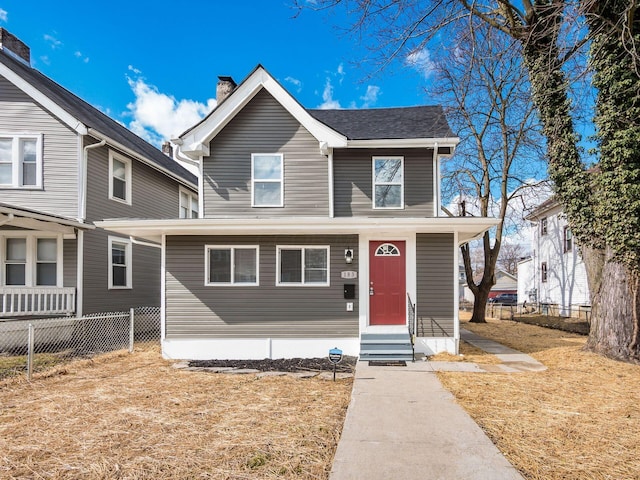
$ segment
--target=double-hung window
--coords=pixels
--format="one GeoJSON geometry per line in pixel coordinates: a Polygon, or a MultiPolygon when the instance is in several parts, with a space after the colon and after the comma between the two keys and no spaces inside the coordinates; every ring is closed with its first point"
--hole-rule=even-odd
{"type": "Polygon", "coordinates": [[[373,209],[402,209],[404,206],[404,161],[403,157],[373,157],[373,209]]]}
{"type": "Polygon", "coordinates": [[[207,245],[205,248],[205,285],[222,285],[257,286],[259,283],[258,268],[259,250],[258,246],[229,246],[207,245]]]}
{"type": "Polygon", "coordinates": [[[109,154],[109,198],[116,201],[123,202],[130,205],[131,201],[132,182],[131,177],[131,161],[127,158],[110,151],[109,154]]]}
{"type": "Polygon", "coordinates": [[[283,154],[252,154],[251,161],[252,176],[251,179],[252,207],[283,207],[283,173],[284,169],[283,162],[283,154]]]}
{"type": "Polygon", "coordinates": [[[109,262],[108,283],[109,289],[128,289],[132,288],[132,245],[130,240],[116,237],[108,237],[109,262]]]}
{"type": "Polygon", "coordinates": [[[566,253],[571,251],[573,242],[572,239],[572,234],[571,230],[569,226],[565,226],[563,232],[563,251],[566,253]]]}
{"type": "Polygon", "coordinates": [[[179,218],[198,218],[198,196],[195,194],[182,188],[181,187],[179,191],[180,197],[179,214],[179,218]]]}
{"type": "Polygon", "coordinates": [[[545,217],[540,220],[540,235],[543,236],[547,235],[548,231],[548,221],[547,217],[545,217]]]}
{"type": "Polygon", "coordinates": [[[329,254],[330,250],[328,246],[306,246],[302,247],[294,246],[279,246],[277,249],[277,285],[294,285],[329,286],[329,254]]]}
{"type": "Polygon", "coordinates": [[[2,258],[3,266],[3,284],[7,286],[62,286],[62,273],[61,237],[39,237],[31,235],[25,237],[15,236],[17,237],[8,236],[3,238],[0,247],[3,252],[2,258]]]}
{"type": "Polygon", "coordinates": [[[548,279],[548,269],[547,262],[542,262],[541,265],[541,282],[546,283],[548,279]]]}
{"type": "Polygon", "coordinates": [[[0,133],[0,188],[40,188],[42,185],[42,135],[21,134],[17,135],[9,135],[0,133]]]}

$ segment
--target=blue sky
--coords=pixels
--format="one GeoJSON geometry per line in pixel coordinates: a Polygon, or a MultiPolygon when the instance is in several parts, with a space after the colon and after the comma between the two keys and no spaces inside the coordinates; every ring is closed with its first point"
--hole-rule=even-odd
{"type": "Polygon", "coordinates": [[[368,68],[356,65],[367,58],[367,51],[336,26],[350,24],[337,10],[327,14],[303,10],[298,16],[291,0],[252,0],[232,2],[206,1],[183,2],[123,0],[79,2],[71,0],[60,2],[46,1],[0,0],[0,25],[31,46],[32,66],[155,144],[181,132],[215,106],[215,88],[218,75],[230,75],[239,83],[259,62],[274,76],[307,108],[349,108],[407,106],[437,103],[425,96],[423,89],[429,78],[430,61],[428,52],[416,52],[411,62],[399,62],[382,75],[368,78],[368,68]]]}

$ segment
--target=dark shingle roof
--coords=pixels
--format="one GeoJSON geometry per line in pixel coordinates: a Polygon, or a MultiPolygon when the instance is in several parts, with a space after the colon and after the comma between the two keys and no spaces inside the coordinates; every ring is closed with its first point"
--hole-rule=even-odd
{"type": "Polygon", "coordinates": [[[448,124],[441,106],[419,106],[415,107],[385,108],[346,110],[307,110],[313,117],[347,137],[348,140],[401,139],[424,138],[446,138],[455,137],[448,124]]]}
{"type": "Polygon", "coordinates": [[[12,58],[0,49],[0,62],[6,66],[72,116],[88,127],[92,128],[111,139],[119,143],[159,166],[186,181],[197,185],[197,178],[182,166],[155,147],[136,135],[128,129],[38,71],[12,58]]]}

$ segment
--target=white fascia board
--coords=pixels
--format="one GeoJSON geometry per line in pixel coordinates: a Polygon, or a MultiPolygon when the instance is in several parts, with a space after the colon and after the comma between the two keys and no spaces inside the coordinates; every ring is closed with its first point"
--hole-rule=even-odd
{"type": "Polygon", "coordinates": [[[209,117],[196,127],[180,137],[182,144],[179,151],[192,158],[202,156],[203,149],[208,147],[209,143],[262,88],[266,89],[283,107],[320,142],[326,142],[328,147],[347,147],[347,138],[315,119],[272,77],[263,68],[259,68],[232,92],[230,96],[215,109],[209,117]]]}
{"type": "MultiPolygon", "coordinates": [[[[347,147],[351,148],[422,148],[449,147],[454,149],[461,140],[457,137],[452,137],[448,138],[418,138],[396,139],[383,139],[361,140],[352,140],[348,141],[347,147]]],[[[441,154],[440,156],[445,156],[441,154]]]]}
{"type": "Polygon", "coordinates": [[[488,229],[498,224],[498,219],[480,217],[394,218],[362,218],[344,217],[331,219],[323,217],[275,217],[262,219],[224,218],[124,220],[106,220],[95,222],[96,226],[121,234],[155,241],[163,235],[265,235],[288,234],[364,234],[391,235],[403,232],[424,233],[458,233],[459,245],[483,234],[488,229]]]}
{"type": "Polygon", "coordinates": [[[30,97],[60,120],[66,125],[80,135],[86,135],[88,131],[87,127],[80,121],[67,112],[52,100],[13,71],[4,64],[0,64],[0,74],[30,97]]]}

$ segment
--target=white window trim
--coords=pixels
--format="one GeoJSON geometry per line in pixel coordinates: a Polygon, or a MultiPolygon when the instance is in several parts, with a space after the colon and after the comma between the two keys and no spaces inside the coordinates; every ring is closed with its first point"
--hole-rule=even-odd
{"type": "Polygon", "coordinates": [[[109,184],[109,199],[129,205],[132,205],[132,167],[130,159],[110,149],[109,154],[109,176],[108,180],[109,184]],[[114,196],[113,191],[113,170],[114,159],[119,161],[125,164],[125,178],[126,186],[125,191],[126,199],[122,199],[114,196]]]}
{"type": "Polygon", "coordinates": [[[39,133],[21,132],[15,133],[0,132],[0,138],[12,138],[12,184],[0,184],[0,189],[10,189],[41,190],[43,187],[43,134],[39,133]],[[20,145],[22,140],[36,140],[36,185],[22,185],[23,174],[22,167],[22,162],[20,156],[20,145]]]}
{"type": "Polygon", "coordinates": [[[331,269],[330,268],[330,255],[331,253],[329,245],[278,245],[276,248],[277,252],[276,259],[276,286],[312,287],[326,287],[330,286],[331,269]],[[327,271],[327,277],[326,282],[321,283],[317,282],[309,283],[305,283],[305,259],[304,250],[306,249],[325,249],[327,253],[327,263],[326,267],[327,271]],[[281,250],[302,250],[301,261],[302,263],[301,282],[280,282],[281,266],[281,250]]]}
{"type": "Polygon", "coordinates": [[[255,208],[280,208],[284,207],[284,155],[281,153],[251,153],[251,205],[255,208]],[[281,168],[281,174],[279,179],[254,179],[254,160],[256,156],[276,156],[280,158],[281,168]],[[264,183],[280,183],[281,188],[280,203],[272,205],[255,205],[255,182],[264,183]]]}
{"type": "Polygon", "coordinates": [[[178,218],[200,218],[200,211],[199,198],[198,194],[191,191],[181,186],[179,188],[179,205],[178,218]],[[183,194],[187,195],[189,202],[188,208],[189,216],[185,217],[180,216],[182,207],[182,196],[183,194]],[[194,217],[190,216],[192,211],[191,204],[194,200],[198,206],[198,216],[194,217]]]}
{"type": "Polygon", "coordinates": [[[133,269],[132,258],[133,258],[132,251],[132,241],[128,238],[109,236],[108,239],[108,290],[123,290],[132,289],[132,273],[133,269]],[[113,278],[112,249],[113,243],[126,244],[125,252],[126,278],[126,286],[113,285],[113,278]]]}
{"type": "Polygon", "coordinates": [[[404,156],[372,156],[372,208],[375,210],[401,210],[405,208],[404,198],[405,188],[404,156]],[[375,173],[375,164],[376,160],[400,160],[401,164],[401,182],[376,182],[375,173]],[[401,191],[400,206],[394,207],[382,207],[376,206],[376,185],[400,185],[401,191]]]}
{"type": "Polygon", "coordinates": [[[10,288],[62,288],[64,281],[63,246],[63,234],[40,232],[25,233],[24,231],[17,231],[13,232],[5,231],[0,236],[0,263],[1,267],[0,276],[0,285],[10,288]],[[25,286],[15,285],[6,285],[6,238],[26,238],[26,253],[25,282],[25,286]],[[36,285],[37,273],[37,239],[45,239],[43,238],[57,239],[56,260],[56,285],[36,285]]]}
{"type": "Polygon", "coordinates": [[[205,245],[204,265],[205,269],[204,286],[245,287],[259,286],[260,256],[260,250],[259,245],[219,245],[212,244],[208,245],[205,245]],[[235,272],[234,253],[234,249],[254,249],[256,260],[256,281],[253,283],[235,282],[234,276],[235,272]],[[210,274],[210,270],[209,251],[213,249],[218,249],[222,250],[226,249],[231,250],[231,263],[230,282],[209,282],[210,274]]]}

